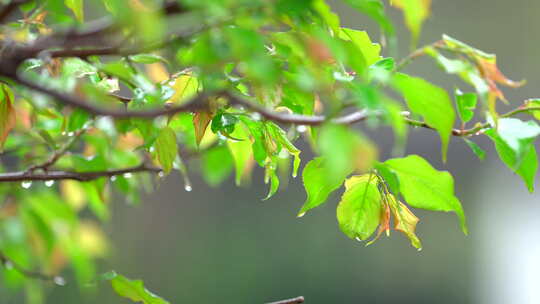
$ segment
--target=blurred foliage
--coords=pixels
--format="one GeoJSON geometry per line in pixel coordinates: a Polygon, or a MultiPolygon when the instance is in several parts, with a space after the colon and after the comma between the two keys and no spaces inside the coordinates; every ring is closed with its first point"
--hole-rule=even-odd
{"type": "MultiPolygon", "coordinates": [[[[350,238],[371,243],[391,229],[391,223],[409,239],[413,248],[423,248],[415,230],[419,220],[409,207],[457,213],[463,233],[468,233],[461,202],[454,196],[454,180],[448,172],[438,171],[419,155],[400,156],[406,142],[408,125],[433,129],[440,134],[442,159],[446,160],[450,136],[461,136],[481,160],[486,153],[469,137],[486,135],[493,141],[502,161],[522,178],[532,193],[538,164],[534,143],[540,128],[534,120],[523,121],[512,116],[527,113],[539,119],[540,101],[531,99],[511,112],[499,114],[496,107],[498,101],[508,102],[499,86],[518,87],[525,83],[508,80],[498,69],[495,55],[486,53],[445,35],[441,40],[416,50],[401,60],[395,58],[397,43],[394,26],[385,13],[385,2],[378,0],[344,0],[354,10],[377,21],[383,35],[379,44],[365,31],[342,27],[338,17],[324,0],[289,1],[285,0],[170,1],[148,0],[37,0],[29,1],[2,1],[0,45],[0,154],[0,257],[4,284],[15,290],[26,289],[29,303],[41,303],[50,281],[63,286],[65,273],[73,272],[80,289],[91,292],[87,285],[108,280],[119,295],[141,303],[168,303],[144,288],[142,281],[133,281],[113,272],[98,276],[95,261],[106,258],[111,249],[99,223],[110,220],[110,197],[115,190],[136,205],[142,191],[150,191],[167,175],[177,170],[184,178],[186,191],[192,191],[189,175],[197,169],[209,184],[216,187],[234,173],[237,186],[248,184],[254,167],[263,167],[269,189],[265,200],[273,197],[289,174],[296,178],[302,159],[297,139],[304,138],[318,156],[305,164],[301,175],[308,197],[298,213],[299,217],[326,202],[329,195],[343,186],[345,190],[336,211],[340,229],[350,238]],[[402,73],[402,69],[416,58],[427,54],[447,73],[458,75],[474,92],[455,90],[454,101],[444,89],[424,79],[402,73]],[[395,132],[395,158],[380,161],[378,147],[362,131],[350,125],[366,120],[369,127],[389,126],[395,132]],[[90,20],[88,11],[100,13],[100,19],[90,20]],[[42,284],[35,284],[34,278],[42,279],[42,284]],[[456,129],[456,116],[462,121],[456,129]]],[[[414,47],[432,7],[429,0],[393,0],[391,6],[402,11],[414,47]]]]}

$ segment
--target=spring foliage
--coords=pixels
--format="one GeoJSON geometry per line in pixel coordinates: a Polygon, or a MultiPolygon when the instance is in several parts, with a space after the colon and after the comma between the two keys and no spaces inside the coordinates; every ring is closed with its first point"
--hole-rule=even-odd
{"type": "Polygon", "coordinates": [[[30,275],[61,284],[63,273],[72,270],[81,287],[90,282],[110,281],[117,294],[141,303],[168,303],[144,288],[142,281],[134,281],[113,272],[97,275],[94,261],[107,257],[109,245],[99,224],[110,220],[110,194],[116,191],[135,204],[139,202],[141,191],[149,191],[175,170],[183,176],[187,192],[192,190],[188,176],[199,173],[213,187],[233,176],[237,185],[247,184],[257,166],[263,169],[269,193],[260,197],[269,200],[280,188],[280,181],[299,175],[306,190],[306,201],[298,206],[298,217],[306,216],[325,203],[333,192],[344,191],[336,209],[338,226],[347,237],[372,243],[392,229],[402,232],[416,249],[423,248],[416,231],[418,221],[414,209],[454,212],[464,233],[468,231],[461,201],[454,194],[454,179],[448,172],[438,170],[419,155],[404,155],[409,125],[435,130],[440,138],[441,159],[445,161],[451,136],[461,137],[481,160],[486,154],[474,141],[476,137],[489,137],[503,162],[522,178],[532,193],[539,160],[533,143],[540,132],[538,124],[540,101],[531,98],[508,113],[497,112],[497,103],[516,103],[506,100],[502,87],[518,88],[525,83],[510,80],[498,69],[496,57],[446,35],[438,41],[419,48],[405,58],[396,58],[398,42],[392,21],[385,15],[388,8],[401,10],[415,49],[424,23],[430,14],[431,0],[342,0],[364,18],[371,18],[379,24],[383,39],[377,42],[378,35],[340,25],[340,19],[324,0],[207,0],[162,1],[158,0],[51,0],[3,1],[0,47],[0,156],[0,259],[5,264],[1,272],[8,287],[30,289],[32,302],[39,303],[49,285],[28,279],[30,275]],[[426,79],[404,73],[403,68],[421,55],[427,57],[445,73],[457,75],[453,94],[426,79]],[[361,129],[391,127],[395,140],[394,159],[379,159],[378,147],[361,129]],[[299,147],[309,147],[317,156],[307,160],[299,147]]]}

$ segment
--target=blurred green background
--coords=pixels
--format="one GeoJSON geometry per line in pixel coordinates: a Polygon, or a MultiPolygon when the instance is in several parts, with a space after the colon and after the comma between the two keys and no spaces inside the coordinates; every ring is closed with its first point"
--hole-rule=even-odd
{"type": "MultiPolygon", "coordinates": [[[[106,228],[114,246],[110,259],[99,266],[103,271],[114,269],[131,278],[142,278],[148,288],[173,303],[260,303],[303,295],[309,304],[327,303],[540,303],[540,192],[529,194],[522,182],[500,163],[489,142],[482,140],[478,143],[489,151],[488,158],[481,163],[458,137],[451,140],[448,164],[441,164],[439,139],[436,133],[425,129],[411,130],[407,152],[423,155],[438,168],[451,171],[456,180],[456,190],[468,216],[470,236],[463,236],[454,215],[415,211],[421,219],[417,232],[424,245],[423,251],[417,252],[400,233],[393,233],[390,238],[383,237],[371,247],[348,239],[339,230],[335,217],[335,209],[340,193],[336,193],[329,202],[300,219],[294,217],[305,199],[300,177],[291,181],[287,189],[268,201],[261,201],[266,192],[261,171],[257,171],[250,187],[238,189],[230,179],[219,188],[210,188],[193,172],[193,192],[184,192],[181,177],[174,175],[165,180],[156,192],[143,198],[144,203],[137,207],[127,206],[119,196],[114,200],[113,218],[106,228]]],[[[500,1],[478,0],[433,0],[433,15],[425,25],[421,42],[429,43],[439,39],[443,32],[485,51],[497,53],[500,67],[511,79],[528,79],[526,88],[504,91],[515,108],[524,98],[540,96],[540,64],[537,16],[540,11],[540,2],[529,0],[500,1]]],[[[129,303],[114,295],[108,285],[102,284],[95,296],[82,297],[77,288],[55,287],[47,297],[47,303],[129,303]]],[[[472,90],[454,77],[444,75],[429,59],[421,59],[406,70],[424,77],[450,90],[456,85],[466,92],[472,90]]],[[[368,30],[375,40],[378,32],[373,23],[337,1],[333,5],[347,27],[368,30]]],[[[382,157],[388,157],[392,147],[390,129],[367,131],[381,146],[382,157]]],[[[398,11],[391,12],[398,25],[402,56],[408,52],[408,35],[398,11]]],[[[18,303],[18,297],[6,296],[5,303],[18,303]]]]}

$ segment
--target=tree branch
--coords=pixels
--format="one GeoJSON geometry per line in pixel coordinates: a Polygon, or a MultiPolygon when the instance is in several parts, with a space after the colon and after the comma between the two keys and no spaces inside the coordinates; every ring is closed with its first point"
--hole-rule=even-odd
{"type": "Polygon", "coordinates": [[[304,303],[304,299],[305,300],[303,296],[298,296],[300,297],[297,297],[289,299],[279,301],[267,303],[265,304],[293,304],[304,303]]]}
{"type": "Polygon", "coordinates": [[[88,182],[103,177],[107,177],[109,178],[113,176],[122,175],[128,173],[140,173],[142,172],[159,173],[163,170],[160,168],[142,164],[137,166],[121,169],[98,171],[81,172],[73,171],[64,171],[58,170],[35,173],[36,172],[20,171],[16,172],[0,173],[0,182],[18,182],[27,181],[74,180],[82,182],[88,182]]]}
{"type": "Polygon", "coordinates": [[[31,278],[47,281],[53,281],[59,285],[64,285],[65,283],[64,279],[59,276],[48,275],[37,271],[28,270],[16,263],[5,255],[4,253],[0,251],[0,262],[6,269],[12,268],[14,269],[26,277],[31,278]]]}
{"type": "Polygon", "coordinates": [[[0,24],[3,23],[4,23],[5,19],[9,17],[13,11],[19,7],[21,5],[27,2],[29,2],[29,0],[12,0],[10,3],[3,7],[0,11],[0,24]]]}

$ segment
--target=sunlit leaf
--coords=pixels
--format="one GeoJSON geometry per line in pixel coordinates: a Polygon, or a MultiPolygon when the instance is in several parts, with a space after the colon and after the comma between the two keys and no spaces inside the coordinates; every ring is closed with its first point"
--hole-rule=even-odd
{"type": "Polygon", "coordinates": [[[431,8],[431,0],[391,0],[392,5],[396,6],[402,10],[405,18],[405,21],[412,34],[413,45],[416,45],[420,35],[422,25],[427,18],[429,17],[431,8]]]}
{"type": "Polygon", "coordinates": [[[346,180],[345,185],[345,190],[337,209],[337,218],[341,229],[349,238],[363,240],[368,239],[375,231],[380,222],[380,218],[382,206],[381,196],[377,187],[377,180],[375,176],[370,174],[359,176],[354,176],[346,180]]]}
{"type": "Polygon", "coordinates": [[[151,292],[144,287],[144,283],[140,280],[131,280],[119,274],[114,273],[109,276],[110,281],[113,288],[116,293],[121,296],[129,299],[135,302],[139,302],[143,304],[168,304],[169,302],[151,292]]]}
{"type": "Polygon", "coordinates": [[[403,95],[410,109],[415,113],[422,115],[426,123],[436,129],[440,135],[442,144],[442,154],[443,160],[446,160],[447,150],[449,139],[451,135],[455,117],[455,113],[450,98],[445,90],[434,85],[423,79],[409,76],[402,74],[397,74],[394,79],[395,84],[398,89],[403,95]]]}
{"type": "Polygon", "coordinates": [[[160,131],[155,143],[155,147],[158,160],[162,167],[165,173],[169,173],[173,167],[173,163],[177,155],[178,150],[175,132],[169,127],[165,127],[160,131]]]}
{"type": "Polygon", "coordinates": [[[463,232],[467,233],[465,217],[461,204],[454,194],[454,181],[451,175],[445,171],[437,171],[425,160],[419,156],[415,155],[410,155],[406,157],[391,159],[384,162],[385,165],[396,174],[399,180],[399,184],[400,192],[408,204],[413,207],[435,211],[454,211],[459,218],[463,232]]]}

